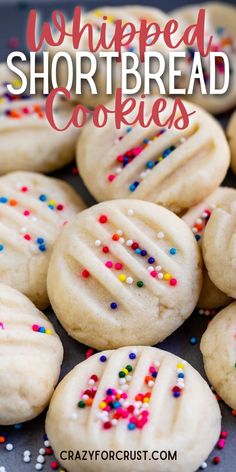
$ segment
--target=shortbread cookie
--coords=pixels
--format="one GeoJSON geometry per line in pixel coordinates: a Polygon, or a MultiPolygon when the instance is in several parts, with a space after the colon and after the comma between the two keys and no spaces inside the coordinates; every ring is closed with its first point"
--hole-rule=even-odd
{"type": "Polygon", "coordinates": [[[58,386],[51,401],[46,421],[46,431],[56,455],[68,472],[86,471],[113,472],[140,472],[146,470],[152,472],[195,472],[212,450],[219,436],[221,420],[220,410],[217,402],[208,385],[192,366],[178,357],[160,349],[148,347],[125,347],[114,351],[106,351],[95,355],[75,367],[58,386]],[[82,450],[106,451],[113,450],[115,455],[118,451],[147,451],[147,457],[130,461],[118,456],[105,460],[99,455],[97,460],[84,461],[80,460],[68,460],[68,455],[59,455],[62,450],[82,453],[82,450]],[[164,461],[151,460],[152,451],[177,451],[176,461],[168,458],[164,461]]]}
{"type": "Polygon", "coordinates": [[[15,424],[27,421],[39,415],[47,405],[52,395],[55,386],[58,380],[63,356],[63,349],[62,344],[52,325],[44,315],[23,295],[14,289],[0,283],[0,355],[1,359],[0,366],[0,425],[6,425],[15,424]]]}
{"type": "MultiPolygon", "coordinates": [[[[219,124],[204,110],[185,102],[188,112],[196,110],[195,114],[191,116],[189,126],[184,130],[161,128],[152,123],[147,129],[137,124],[133,127],[124,127],[120,130],[116,129],[113,113],[109,115],[107,125],[103,128],[95,128],[92,120],[87,124],[80,135],[77,147],[77,161],[81,175],[90,192],[99,201],[120,198],[135,198],[149,200],[167,207],[177,213],[182,213],[211,193],[224,179],[229,163],[229,148],[224,134],[219,124]]],[[[167,109],[160,114],[162,124],[170,116],[173,105],[173,100],[167,98],[167,109]]],[[[148,97],[145,102],[148,123],[148,115],[157,97],[148,97]]],[[[134,113],[130,115],[130,119],[137,116],[139,99],[134,113]]]]}
{"type": "Polygon", "coordinates": [[[202,338],[200,347],[203,355],[204,365],[207,376],[210,382],[216,391],[220,396],[232,409],[236,409],[236,326],[236,301],[218,313],[210,323],[202,338]]]}
{"type": "Polygon", "coordinates": [[[48,299],[46,287],[46,279],[48,263],[53,245],[62,227],[80,210],[84,208],[84,204],[74,190],[66,183],[59,180],[34,173],[20,172],[14,172],[0,178],[0,282],[12,286],[25,294],[39,307],[44,308],[48,303],[48,299]]]}
{"type": "Polygon", "coordinates": [[[229,123],[227,130],[228,140],[229,138],[229,143],[231,151],[231,166],[234,173],[236,174],[236,111],[235,111],[232,116],[229,123]]]}
{"type": "MultiPolygon", "coordinates": [[[[200,105],[212,113],[221,113],[231,108],[236,105],[236,83],[235,79],[236,69],[236,32],[235,28],[236,20],[236,7],[230,4],[218,3],[213,2],[183,7],[177,9],[169,13],[170,17],[178,21],[180,26],[182,25],[183,31],[188,26],[196,23],[199,11],[202,8],[206,10],[205,43],[206,42],[205,48],[209,41],[210,36],[213,36],[213,42],[211,50],[214,52],[224,52],[228,57],[230,65],[230,83],[229,88],[225,94],[209,94],[210,70],[210,63],[209,54],[206,58],[202,58],[203,71],[207,94],[202,94],[198,80],[195,86],[194,93],[189,96],[190,100],[200,105]]],[[[193,44],[193,47],[189,47],[185,50],[186,54],[184,61],[180,67],[181,71],[181,77],[178,84],[179,88],[188,86],[194,55],[197,50],[197,46],[193,44]]],[[[224,82],[224,64],[219,56],[216,60],[216,66],[217,86],[220,90],[224,82]]]]}
{"type": "MultiPolygon", "coordinates": [[[[199,204],[189,209],[183,217],[183,220],[191,227],[196,239],[201,246],[201,239],[206,226],[213,210],[217,207],[219,208],[236,198],[236,189],[225,187],[220,187],[199,204]]],[[[216,287],[210,279],[205,266],[203,269],[203,284],[201,294],[198,302],[198,306],[207,310],[222,307],[230,303],[231,299],[216,287]]]]}
{"type": "MultiPolygon", "coordinates": [[[[21,82],[16,81],[17,76],[9,72],[3,63],[0,67],[0,174],[4,174],[15,170],[36,171],[45,173],[50,172],[63,166],[68,163],[73,159],[75,151],[75,147],[78,136],[78,129],[71,127],[67,131],[59,132],[52,129],[45,115],[45,99],[41,96],[33,96],[26,93],[22,95],[14,95],[10,94],[7,88],[7,84],[11,84],[16,88],[21,87],[21,82]]],[[[73,110],[72,106],[67,104],[61,100],[58,100],[54,112],[54,118],[58,126],[63,128],[68,122],[73,110]]]]}
{"type": "Polygon", "coordinates": [[[236,298],[236,281],[235,277],[236,257],[236,197],[230,202],[220,208],[216,208],[213,212],[204,232],[203,238],[202,240],[203,258],[211,280],[218,288],[229,296],[236,298]]]}
{"type": "Polygon", "coordinates": [[[162,340],[179,327],[195,308],[201,287],[201,264],[198,246],[190,230],[184,222],[168,210],[148,202],[133,200],[121,200],[102,203],[82,212],[64,230],[58,239],[50,261],[48,276],[48,291],[51,303],[58,318],[68,333],[77,340],[98,349],[113,348],[131,344],[154,344],[162,340]],[[55,280],[55,273],[60,274],[55,280]]]}

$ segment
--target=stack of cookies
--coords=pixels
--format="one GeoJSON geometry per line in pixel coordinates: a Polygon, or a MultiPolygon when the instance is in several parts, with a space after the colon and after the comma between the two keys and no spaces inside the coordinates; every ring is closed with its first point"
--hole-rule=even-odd
{"type": "MultiPolygon", "coordinates": [[[[226,97],[200,96],[197,89],[185,104],[187,111],[196,111],[185,131],[151,125],[143,129],[139,124],[117,129],[112,113],[105,127],[97,129],[91,120],[81,131],[71,128],[62,133],[51,130],[45,116],[45,99],[39,95],[33,98],[29,96],[11,97],[5,85],[14,80],[3,64],[0,69],[0,132],[0,355],[0,425],[10,425],[27,421],[39,415],[50,402],[46,423],[46,431],[57,457],[68,472],[124,472],[129,471],[194,472],[202,465],[216,444],[221,431],[221,413],[215,396],[201,375],[185,360],[154,346],[179,328],[198,306],[204,314],[220,311],[209,324],[200,345],[207,377],[212,387],[232,409],[236,409],[236,281],[234,274],[236,263],[236,189],[222,186],[231,161],[232,169],[236,171],[236,115],[232,114],[226,134],[213,114],[225,112],[236,106],[235,80],[226,97]],[[64,329],[75,340],[100,351],[75,367],[61,382],[53,393],[59,378],[63,357],[63,346],[51,323],[42,312],[50,304],[64,329]],[[87,462],[72,460],[60,451],[80,451],[89,450],[131,451],[146,450],[150,456],[156,451],[177,451],[176,461],[169,457],[161,461],[136,459],[131,462],[117,457],[104,462],[100,457],[87,462]],[[75,157],[83,183],[96,201],[88,209],[76,190],[63,180],[45,175],[68,164],[75,157]]],[[[206,5],[208,33],[214,34],[215,47],[230,55],[232,77],[236,69],[236,8],[212,3],[206,5]]],[[[87,13],[88,21],[98,24],[104,14],[112,18],[111,25],[118,18],[138,22],[143,18],[159,22],[167,21],[169,17],[155,8],[135,7],[105,8],[87,13]]],[[[184,24],[195,18],[200,6],[179,9],[169,14],[184,24]]],[[[58,100],[57,119],[64,121],[75,105],[58,100]]],[[[89,107],[106,100],[107,96],[92,97],[84,93],[81,100],[89,107]]],[[[150,96],[145,99],[148,109],[156,97],[150,96]]],[[[167,98],[167,107],[162,116],[172,107],[173,99],[167,98]]],[[[186,75],[188,63],[182,67],[186,75]]]]}

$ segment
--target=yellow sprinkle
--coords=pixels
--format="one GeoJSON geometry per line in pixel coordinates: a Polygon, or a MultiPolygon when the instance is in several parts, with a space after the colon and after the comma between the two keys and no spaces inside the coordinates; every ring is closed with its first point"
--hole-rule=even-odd
{"type": "Polygon", "coordinates": [[[127,277],[123,274],[120,274],[118,277],[118,278],[121,282],[125,282],[126,278],[127,277]]]}
{"type": "Polygon", "coordinates": [[[150,399],[146,397],[143,399],[143,403],[149,403],[150,401],[150,399]]]}
{"type": "Polygon", "coordinates": [[[127,376],[129,372],[128,371],[126,368],[123,368],[122,371],[123,372],[124,372],[127,376]]]}
{"type": "Polygon", "coordinates": [[[107,20],[109,23],[113,23],[114,21],[114,16],[109,16],[108,15],[107,20]]]}
{"type": "Polygon", "coordinates": [[[48,204],[53,205],[55,205],[56,204],[55,199],[54,201],[53,199],[49,201],[48,204]]]}
{"type": "Polygon", "coordinates": [[[14,88],[20,88],[21,86],[21,81],[18,79],[16,79],[12,81],[12,86],[13,84],[14,88]]]}
{"type": "Polygon", "coordinates": [[[52,333],[50,329],[46,329],[46,334],[47,334],[51,335],[52,333]]]}
{"type": "Polygon", "coordinates": [[[96,10],[93,12],[94,16],[99,17],[103,16],[102,15],[101,11],[100,10],[96,10]]]}
{"type": "Polygon", "coordinates": [[[101,402],[99,405],[99,406],[101,409],[105,409],[107,405],[106,402],[101,402]]]}
{"type": "Polygon", "coordinates": [[[177,366],[178,369],[183,369],[184,367],[183,363],[178,363],[177,366]]]}
{"type": "Polygon", "coordinates": [[[165,273],[164,276],[165,281],[166,280],[170,280],[172,276],[171,275],[170,273],[165,273]]]}

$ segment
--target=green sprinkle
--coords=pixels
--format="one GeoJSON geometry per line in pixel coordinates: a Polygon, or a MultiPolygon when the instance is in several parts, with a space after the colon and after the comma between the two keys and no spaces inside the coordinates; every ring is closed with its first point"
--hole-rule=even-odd
{"type": "Polygon", "coordinates": [[[80,400],[82,401],[79,401],[78,406],[80,408],[85,408],[85,406],[86,406],[84,401],[80,400]]]}
{"type": "Polygon", "coordinates": [[[140,288],[144,286],[142,285],[144,285],[142,281],[138,281],[137,284],[137,286],[140,288]]]}
{"type": "Polygon", "coordinates": [[[131,365],[127,365],[126,368],[128,371],[129,372],[131,372],[133,369],[131,365]]]}
{"type": "Polygon", "coordinates": [[[119,378],[124,378],[126,376],[125,372],[121,371],[119,373],[119,378]]]}

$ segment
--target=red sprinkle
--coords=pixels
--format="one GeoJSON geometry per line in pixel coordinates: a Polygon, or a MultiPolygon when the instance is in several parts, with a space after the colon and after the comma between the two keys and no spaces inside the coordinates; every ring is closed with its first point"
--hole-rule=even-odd
{"type": "Polygon", "coordinates": [[[93,355],[95,351],[93,350],[95,349],[90,348],[86,351],[85,355],[86,359],[87,359],[93,355]]]}
{"type": "Polygon", "coordinates": [[[107,223],[108,219],[106,215],[102,215],[99,217],[99,221],[102,225],[103,224],[107,223]]]}
{"type": "Polygon", "coordinates": [[[21,188],[22,193],[23,192],[27,192],[28,191],[28,187],[24,186],[21,188]]]}
{"type": "Polygon", "coordinates": [[[215,456],[212,461],[214,465],[215,464],[216,465],[220,463],[221,462],[221,458],[219,456],[215,456]]]}
{"type": "Polygon", "coordinates": [[[57,210],[60,211],[61,211],[65,208],[64,207],[62,204],[58,204],[57,206],[57,210]]]}
{"type": "Polygon", "coordinates": [[[91,275],[90,274],[88,270],[86,269],[85,268],[82,272],[82,277],[87,278],[91,275]]]}
{"type": "Polygon", "coordinates": [[[51,467],[51,469],[56,470],[58,469],[59,465],[57,461],[52,461],[50,465],[51,467]]]}
{"type": "Polygon", "coordinates": [[[116,175],[114,174],[110,174],[108,177],[108,181],[111,182],[116,178],[116,175]]]}
{"type": "Polygon", "coordinates": [[[226,439],[228,436],[228,432],[226,431],[222,431],[220,436],[222,437],[220,438],[226,439]]]}
{"type": "Polygon", "coordinates": [[[175,286],[177,284],[177,280],[175,278],[171,278],[173,279],[170,279],[170,284],[171,286],[175,286]]]}
{"type": "Polygon", "coordinates": [[[29,234],[25,234],[24,237],[25,240],[30,241],[31,240],[31,236],[29,234]]]}
{"type": "Polygon", "coordinates": [[[112,427],[112,423],[109,421],[105,422],[103,425],[104,429],[110,429],[112,427]]]}
{"type": "Polygon", "coordinates": [[[52,455],[53,453],[53,451],[51,447],[46,447],[45,450],[45,455],[52,455]]]}
{"type": "Polygon", "coordinates": [[[104,246],[102,250],[103,250],[104,253],[108,253],[109,252],[109,248],[106,246],[104,246]]]}

